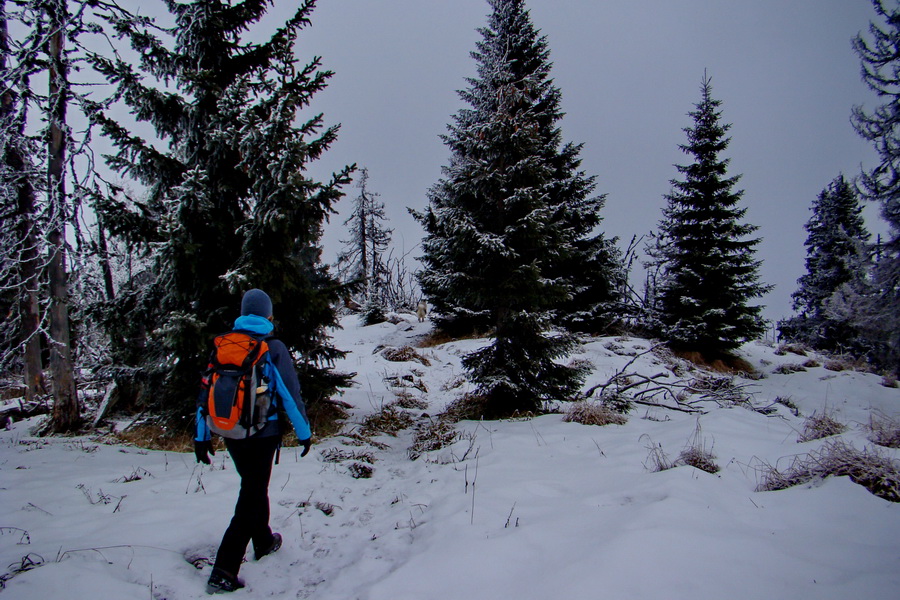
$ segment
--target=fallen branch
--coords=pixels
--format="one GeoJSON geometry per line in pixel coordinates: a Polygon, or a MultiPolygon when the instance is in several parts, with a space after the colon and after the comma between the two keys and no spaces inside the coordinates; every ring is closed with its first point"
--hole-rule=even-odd
{"type": "Polygon", "coordinates": [[[615,403],[617,401],[625,404],[630,403],[688,413],[704,413],[696,404],[713,401],[720,406],[749,401],[749,395],[744,391],[749,384],[736,385],[732,377],[721,377],[707,376],[692,379],[686,382],[682,380],[671,382],[662,381],[671,375],[666,371],[649,376],[628,369],[640,358],[649,353],[653,353],[666,344],[656,344],[649,349],[632,357],[620,370],[607,380],[588,389],[576,399],[581,400],[588,400],[596,394],[601,402],[615,403]],[[700,394],[699,398],[688,401],[687,396],[700,394]]]}

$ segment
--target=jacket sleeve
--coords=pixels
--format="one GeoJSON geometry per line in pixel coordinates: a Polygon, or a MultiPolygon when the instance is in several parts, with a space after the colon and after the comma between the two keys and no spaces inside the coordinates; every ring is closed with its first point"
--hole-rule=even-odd
{"type": "Polygon", "coordinates": [[[206,419],[205,404],[209,391],[209,385],[208,376],[205,375],[201,383],[201,388],[197,399],[196,422],[196,430],[195,441],[207,441],[211,439],[211,434],[206,419]]]}
{"type": "Polygon", "coordinates": [[[296,373],[293,362],[285,345],[279,339],[269,340],[270,358],[273,367],[272,374],[278,395],[282,402],[282,407],[289,418],[299,440],[305,440],[311,438],[311,430],[304,403],[301,394],[299,379],[296,373]]]}

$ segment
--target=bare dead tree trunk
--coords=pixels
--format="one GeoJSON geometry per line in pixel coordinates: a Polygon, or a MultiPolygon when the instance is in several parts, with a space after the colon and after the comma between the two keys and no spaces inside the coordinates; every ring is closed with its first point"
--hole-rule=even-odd
{"type": "Polygon", "coordinates": [[[48,181],[50,227],[48,235],[49,249],[48,273],[50,294],[50,362],[52,376],[54,403],[52,415],[52,429],[56,432],[72,431],[80,425],[80,410],[75,385],[72,358],[68,312],[68,287],[66,265],[65,232],[67,217],[64,172],[66,138],[66,110],[68,91],[68,71],[64,55],[64,34],[67,15],[66,0],[56,0],[48,3],[47,8],[51,32],[48,51],[50,84],[49,89],[49,119],[50,123],[48,181]]]}
{"type": "Polygon", "coordinates": [[[104,285],[107,301],[111,301],[115,299],[115,292],[112,268],[110,263],[108,251],[108,246],[102,220],[97,224],[97,246],[99,254],[99,260],[103,275],[104,285]]]}
{"type": "MultiPolygon", "coordinates": [[[[21,149],[16,143],[10,143],[5,150],[4,160],[14,178],[12,185],[16,191],[16,214],[17,218],[15,252],[17,256],[17,282],[21,290],[19,306],[19,333],[23,351],[25,402],[31,402],[45,391],[42,369],[39,326],[40,320],[38,289],[39,260],[38,239],[35,230],[35,194],[21,149]]],[[[24,138],[24,120],[14,124],[16,96],[13,82],[9,81],[0,98],[0,123],[18,132],[18,139],[24,138]]],[[[9,53],[9,44],[5,0],[0,0],[0,69],[6,70],[9,53]]]]}

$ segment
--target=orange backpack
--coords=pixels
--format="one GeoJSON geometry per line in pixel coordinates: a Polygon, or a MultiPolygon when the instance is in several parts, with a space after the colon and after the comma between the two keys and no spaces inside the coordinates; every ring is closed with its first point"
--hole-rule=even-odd
{"type": "Polygon", "coordinates": [[[268,345],[266,341],[241,332],[232,332],[215,337],[214,342],[215,348],[210,359],[209,388],[204,412],[211,431],[227,438],[238,439],[249,437],[260,430],[266,425],[272,403],[268,380],[264,375],[263,369],[268,358],[268,345]]]}

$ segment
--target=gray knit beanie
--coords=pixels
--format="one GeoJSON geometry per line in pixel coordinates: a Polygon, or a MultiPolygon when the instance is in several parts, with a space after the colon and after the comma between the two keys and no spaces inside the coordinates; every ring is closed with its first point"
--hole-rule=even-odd
{"type": "Polygon", "coordinates": [[[252,315],[256,315],[265,318],[270,318],[273,314],[273,306],[270,297],[263,291],[259,289],[252,289],[244,293],[241,304],[241,316],[252,315]]]}

